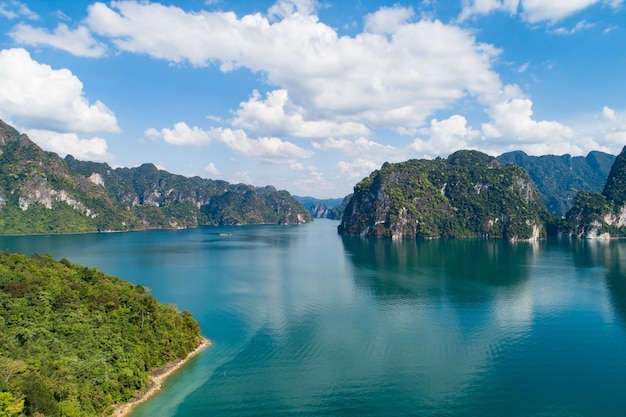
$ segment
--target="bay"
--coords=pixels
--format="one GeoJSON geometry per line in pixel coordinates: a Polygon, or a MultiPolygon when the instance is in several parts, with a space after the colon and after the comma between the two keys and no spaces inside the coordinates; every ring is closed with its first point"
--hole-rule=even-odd
{"type": "Polygon", "coordinates": [[[134,410],[131,417],[160,416],[514,416],[623,416],[626,402],[626,240],[601,241],[559,240],[530,243],[513,243],[496,240],[435,240],[429,241],[344,238],[336,234],[337,221],[318,220],[310,225],[284,226],[209,227],[189,230],[50,236],[0,237],[0,248],[29,253],[46,253],[90,266],[149,288],[158,300],[192,312],[213,344],[167,381],[162,392],[134,410]]]}

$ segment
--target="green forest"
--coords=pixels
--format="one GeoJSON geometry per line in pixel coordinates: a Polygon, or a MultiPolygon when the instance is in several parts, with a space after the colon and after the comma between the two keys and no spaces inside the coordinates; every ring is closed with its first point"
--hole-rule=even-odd
{"type": "Polygon", "coordinates": [[[56,261],[48,255],[35,255],[31,257],[18,253],[0,252],[0,417],[25,415],[30,416],[83,416],[106,415],[112,412],[114,404],[129,401],[137,390],[146,390],[150,371],[167,363],[183,358],[197,346],[200,340],[199,325],[188,311],[179,312],[174,306],[161,304],[140,285],[135,285],[91,268],[75,264],[65,259],[56,261]]]}

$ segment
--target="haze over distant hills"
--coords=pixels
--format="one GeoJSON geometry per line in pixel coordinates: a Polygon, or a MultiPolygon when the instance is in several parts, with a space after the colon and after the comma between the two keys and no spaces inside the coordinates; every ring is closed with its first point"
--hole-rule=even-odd
{"type": "Polygon", "coordinates": [[[586,157],[580,156],[573,157],[569,155],[555,156],[557,155],[530,156],[520,150],[503,154],[497,157],[501,162],[514,164],[520,166],[526,170],[542,195],[542,200],[550,213],[562,218],[574,204],[575,195],[579,191],[586,191],[594,193],[602,192],[610,170],[616,156],[597,151],[590,152],[586,157]]]}

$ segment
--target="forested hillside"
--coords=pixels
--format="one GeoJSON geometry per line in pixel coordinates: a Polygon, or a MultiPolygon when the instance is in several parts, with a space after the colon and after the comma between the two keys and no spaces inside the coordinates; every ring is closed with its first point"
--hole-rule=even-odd
{"type": "Polygon", "coordinates": [[[593,193],[598,193],[602,192],[614,160],[616,156],[596,151],[590,152],[586,157],[580,156],[560,155],[530,156],[520,150],[499,155],[497,159],[506,164],[515,164],[525,169],[537,187],[548,210],[557,217],[563,217],[573,205],[577,192],[582,191],[593,193]]]}
{"type": "Polygon", "coordinates": [[[543,237],[547,232],[546,223],[551,217],[541,202],[538,192],[524,169],[514,165],[504,165],[495,158],[477,151],[457,151],[446,159],[440,158],[433,160],[412,160],[394,164],[386,163],[355,186],[353,195],[345,209],[338,233],[349,235],[434,238],[432,237],[485,237],[504,238],[513,240],[543,237]]]}
{"type": "Polygon", "coordinates": [[[54,153],[45,152],[26,136],[0,120],[0,234],[64,233],[137,230],[152,228],[184,228],[202,225],[259,223],[296,224],[313,220],[307,210],[286,191],[279,191],[272,187],[259,187],[197,177],[189,178],[164,171],[149,163],[133,168],[112,168],[107,164],[75,160],[70,154],[64,160],[54,153]]]}
{"type": "Polygon", "coordinates": [[[581,191],[576,196],[575,205],[568,212],[566,218],[566,228],[561,233],[581,237],[590,238],[605,237],[626,237],[626,146],[616,158],[612,166],[605,185],[601,194],[581,191]]]}
{"type": "Polygon", "coordinates": [[[141,286],[129,283],[90,268],[74,264],[64,259],[57,261],[46,255],[27,256],[0,252],[0,416],[16,416],[22,413],[28,416],[92,416],[106,414],[114,403],[128,401],[136,390],[145,389],[150,370],[164,364],[184,357],[198,345],[200,338],[198,325],[189,312],[179,312],[174,306],[161,304],[141,286]]]}

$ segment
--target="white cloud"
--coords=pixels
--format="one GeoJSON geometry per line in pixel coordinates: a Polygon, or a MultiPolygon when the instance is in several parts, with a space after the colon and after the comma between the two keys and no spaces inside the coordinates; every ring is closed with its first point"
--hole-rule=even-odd
{"type": "Polygon", "coordinates": [[[366,32],[377,34],[392,34],[396,32],[398,28],[406,24],[415,14],[411,8],[396,6],[394,7],[384,7],[374,13],[367,15],[365,19],[365,24],[364,28],[366,32]]]}
{"type": "Polygon", "coordinates": [[[74,30],[69,29],[67,25],[63,24],[59,24],[55,30],[51,33],[44,29],[37,28],[24,24],[17,24],[10,34],[14,41],[21,44],[32,45],[48,45],[68,52],[76,56],[93,57],[99,57],[105,54],[106,50],[106,46],[96,41],[91,35],[86,27],[80,26],[74,30]]]}
{"type": "Polygon", "coordinates": [[[213,128],[206,130],[196,127],[191,128],[185,122],[178,122],[173,129],[164,128],[160,131],[152,127],[144,132],[145,136],[152,139],[162,139],[166,142],[175,145],[200,146],[208,145],[211,141],[220,141],[237,153],[251,158],[273,163],[292,164],[299,159],[312,157],[313,152],[297,146],[292,143],[273,137],[249,138],[245,131],[240,129],[218,128],[213,128]]]}
{"type": "Polygon", "coordinates": [[[483,125],[483,131],[489,139],[502,139],[513,146],[526,145],[530,143],[544,143],[548,142],[557,143],[569,143],[574,137],[574,132],[571,128],[556,121],[537,121],[532,118],[532,100],[514,95],[514,97],[503,97],[503,100],[492,105],[488,112],[492,121],[483,125]]]}
{"type": "Polygon", "coordinates": [[[308,121],[304,119],[305,109],[292,103],[289,99],[287,90],[279,89],[267,93],[264,101],[256,90],[247,102],[240,103],[240,108],[234,114],[233,127],[246,129],[251,134],[266,134],[278,136],[299,137],[323,137],[333,135],[349,136],[354,135],[370,135],[369,129],[361,123],[351,122],[335,122],[328,120],[322,120],[308,121]]]}
{"type": "Polygon", "coordinates": [[[28,6],[20,2],[16,1],[12,1],[8,2],[0,2],[0,15],[8,19],[15,19],[20,17],[24,17],[31,20],[38,20],[39,16],[28,8],[28,6]]]}
{"type": "Polygon", "coordinates": [[[373,171],[381,166],[372,161],[362,158],[356,158],[351,162],[341,161],[336,165],[343,179],[347,179],[353,182],[358,181],[367,176],[373,171]]]}
{"type": "Polygon", "coordinates": [[[220,175],[220,171],[218,170],[213,162],[210,162],[204,169],[204,171],[210,175],[215,176],[216,176],[220,175]]]}
{"type": "Polygon", "coordinates": [[[463,7],[459,19],[463,20],[476,15],[483,15],[488,14],[494,11],[500,11],[507,12],[512,15],[516,14],[519,6],[520,0],[463,0],[463,7]]]}
{"type": "Polygon", "coordinates": [[[296,13],[304,15],[310,15],[315,13],[318,4],[316,0],[278,0],[275,4],[270,7],[268,11],[268,16],[281,19],[296,13]]]}
{"type": "Polygon", "coordinates": [[[594,28],[597,24],[587,22],[583,19],[571,28],[560,27],[555,29],[552,33],[559,35],[571,35],[576,33],[582,31],[588,30],[594,28]]]}
{"type": "Polygon", "coordinates": [[[615,120],[616,119],[616,115],[615,111],[607,106],[604,106],[602,112],[603,116],[607,119],[611,120],[615,120]]]}
{"type": "Polygon", "coordinates": [[[463,9],[458,19],[463,20],[476,15],[482,15],[497,11],[507,12],[512,15],[520,12],[523,19],[531,23],[536,23],[542,21],[557,22],[577,13],[595,4],[606,5],[615,8],[620,7],[624,0],[552,0],[548,1],[544,0],[466,0],[463,4],[463,9]]]}
{"type": "Polygon", "coordinates": [[[586,132],[587,135],[595,139],[589,143],[584,143],[584,145],[593,150],[601,150],[607,152],[620,152],[626,144],[626,112],[622,111],[617,111],[605,105],[601,112],[595,115],[592,120],[581,120],[584,126],[580,126],[577,130],[586,132]]]}
{"type": "Polygon", "coordinates": [[[161,138],[166,142],[175,145],[207,146],[215,136],[211,131],[206,131],[196,127],[191,128],[184,122],[175,123],[174,129],[163,128],[160,132],[153,128],[146,130],[145,135],[150,138],[155,139],[161,138]]]}
{"type": "Polygon", "coordinates": [[[82,82],[67,69],[53,69],[49,66],[34,61],[26,50],[21,49],[0,50],[0,117],[12,120],[28,129],[43,129],[57,131],[90,133],[99,132],[119,132],[115,114],[99,101],[91,105],[84,95],[82,82]]]}
{"type": "MultiPolygon", "coordinates": [[[[259,13],[240,17],[228,12],[186,12],[180,8],[153,3],[119,1],[110,4],[96,3],[89,7],[86,24],[99,35],[110,39],[120,50],[144,54],[174,63],[189,63],[195,66],[218,64],[223,71],[244,67],[263,74],[268,83],[288,92],[289,108],[285,102],[283,121],[293,123],[302,117],[302,124],[295,132],[301,136],[306,129],[323,130],[317,122],[321,120],[333,121],[343,127],[350,123],[371,128],[406,126],[419,127],[433,111],[445,108],[468,94],[478,96],[493,95],[502,87],[499,78],[489,67],[499,51],[489,45],[477,43],[471,32],[437,21],[422,20],[414,23],[407,21],[408,9],[397,8],[383,9],[368,16],[368,29],[391,32],[384,35],[364,32],[353,37],[339,36],[334,29],[320,22],[316,16],[306,13],[284,13],[282,20],[273,22],[259,13]]],[[[258,135],[269,135],[276,126],[268,125],[268,132],[261,132],[261,121],[270,122],[265,117],[257,120],[258,135]]],[[[239,114],[241,121],[249,122],[242,109],[239,114]]]]}
{"type": "Polygon", "coordinates": [[[256,139],[250,139],[243,130],[221,129],[215,129],[219,134],[221,141],[236,152],[245,156],[273,163],[283,163],[292,164],[296,159],[309,158],[314,154],[310,151],[275,137],[263,137],[256,139]]]}
{"type": "Polygon", "coordinates": [[[449,118],[441,121],[435,119],[431,120],[430,128],[421,130],[422,134],[426,135],[427,139],[416,138],[411,145],[411,149],[419,154],[423,157],[447,156],[452,150],[467,149],[475,149],[477,140],[482,136],[480,132],[472,129],[467,123],[465,117],[458,115],[454,115],[449,118]]]}
{"type": "Polygon", "coordinates": [[[392,146],[384,145],[363,137],[352,140],[341,138],[329,138],[321,142],[312,142],[312,146],[316,149],[328,151],[337,151],[343,154],[351,156],[366,156],[370,158],[383,159],[383,160],[390,159],[397,160],[404,159],[403,151],[392,146]]]}
{"type": "Polygon", "coordinates": [[[605,1],[599,0],[554,0],[550,1],[540,0],[522,0],[523,8],[523,15],[526,20],[532,23],[545,20],[552,21],[556,21],[561,20],[582,10],[594,4],[601,3],[605,3],[605,1]]]}
{"type": "Polygon", "coordinates": [[[232,183],[240,183],[253,185],[254,183],[249,171],[242,171],[240,172],[236,172],[232,177],[230,181],[232,183]]]}
{"type": "Polygon", "coordinates": [[[107,153],[107,144],[106,140],[98,137],[94,137],[87,139],[81,139],[74,133],[60,133],[44,130],[36,130],[35,129],[25,131],[30,139],[47,151],[55,152],[63,157],[69,154],[80,160],[97,161],[108,162],[112,160],[112,156],[107,153]]]}

